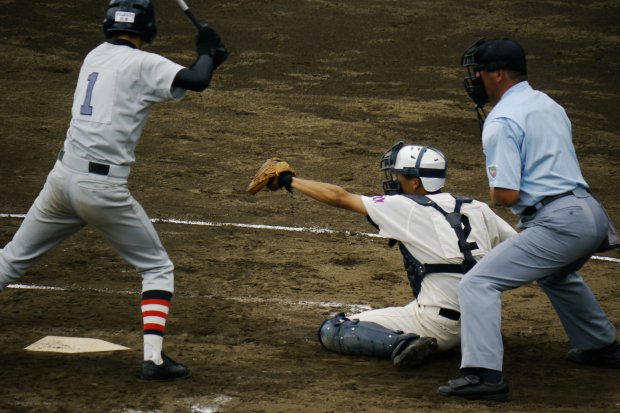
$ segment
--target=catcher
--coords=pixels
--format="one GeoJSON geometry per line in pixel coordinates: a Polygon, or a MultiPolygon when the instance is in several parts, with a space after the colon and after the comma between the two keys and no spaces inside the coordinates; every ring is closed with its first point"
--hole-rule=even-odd
{"type": "Polygon", "coordinates": [[[353,194],[336,185],[298,178],[294,169],[285,161],[277,158],[268,159],[256,173],[246,190],[253,195],[262,189],[298,191],[321,202],[365,215],[393,245],[398,244],[403,257],[406,273],[414,294],[414,300],[405,306],[376,309],[349,316],[342,313],[324,321],[319,328],[319,340],[327,350],[348,355],[375,356],[392,360],[395,367],[408,368],[420,365],[426,357],[437,351],[443,352],[460,345],[460,315],[457,293],[459,281],[489,250],[516,233],[512,227],[492,212],[485,203],[443,192],[447,167],[446,159],[439,150],[428,146],[409,145],[399,142],[384,153],[380,161],[380,169],[386,174],[383,183],[384,194],[372,197],[353,194]]]}

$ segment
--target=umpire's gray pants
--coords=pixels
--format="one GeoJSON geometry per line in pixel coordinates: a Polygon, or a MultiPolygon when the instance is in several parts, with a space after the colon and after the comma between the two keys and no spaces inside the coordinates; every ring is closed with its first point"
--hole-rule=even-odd
{"type": "Polygon", "coordinates": [[[459,299],[461,310],[462,342],[462,357],[461,368],[474,367],[502,370],[503,348],[501,333],[501,292],[535,281],[548,296],[574,348],[585,349],[599,348],[616,340],[616,330],[605,314],[591,291],[577,271],[599,247],[607,232],[607,217],[599,203],[584,191],[584,195],[563,197],[543,207],[533,217],[523,217],[519,226],[525,230],[503,242],[492,250],[471,270],[465,275],[459,285],[459,299]]]}

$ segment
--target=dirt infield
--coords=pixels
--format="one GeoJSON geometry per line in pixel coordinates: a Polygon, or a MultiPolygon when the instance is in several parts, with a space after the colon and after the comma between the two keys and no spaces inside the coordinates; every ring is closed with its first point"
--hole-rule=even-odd
{"type": "MultiPolygon", "coordinates": [[[[479,134],[472,106],[462,87],[461,52],[478,37],[513,37],[527,49],[531,85],[546,92],[565,107],[573,123],[574,139],[585,177],[620,225],[620,116],[620,25],[620,0],[558,1],[263,0],[189,1],[197,16],[208,19],[228,45],[232,56],[217,72],[211,88],[201,94],[191,93],[183,101],[154,106],[138,150],[129,188],[152,218],[258,226],[156,223],[158,231],[176,267],[176,292],[167,328],[166,350],[172,357],[188,364],[194,372],[190,379],[171,383],[146,383],[136,379],[141,353],[140,278],[96,233],[86,229],[43,258],[20,282],[25,285],[59,287],[52,289],[9,288],[0,295],[0,412],[533,412],[620,412],[620,387],[617,371],[576,366],[563,358],[570,345],[546,297],[534,284],[504,294],[505,373],[511,386],[513,402],[503,406],[437,397],[435,389],[458,372],[459,354],[441,354],[415,371],[396,371],[388,361],[327,353],[315,339],[319,323],[333,312],[406,304],[411,298],[398,250],[388,248],[385,240],[366,235],[375,231],[361,216],[321,205],[298,194],[260,193],[253,198],[243,191],[261,161],[276,154],[290,161],[302,177],[332,182],[368,196],[381,193],[378,156],[396,140],[437,145],[450,159],[447,191],[488,199],[479,134]],[[131,351],[74,355],[26,352],[23,348],[47,335],[99,338],[129,347],[131,351]],[[258,225],[328,229],[332,231],[290,231],[258,225]]],[[[101,25],[107,1],[0,0],[0,89],[0,189],[0,214],[24,214],[39,192],[65,137],[79,65],[86,53],[102,41],[101,25]]],[[[149,49],[188,66],[193,61],[193,28],[173,1],[157,0],[159,36],[149,49]]],[[[581,271],[614,324],[620,322],[619,251],[605,254],[617,261],[591,260],[581,271]]],[[[10,241],[22,219],[1,217],[0,247],[10,241]]],[[[498,209],[498,214],[516,224],[509,211],[498,209]]]]}

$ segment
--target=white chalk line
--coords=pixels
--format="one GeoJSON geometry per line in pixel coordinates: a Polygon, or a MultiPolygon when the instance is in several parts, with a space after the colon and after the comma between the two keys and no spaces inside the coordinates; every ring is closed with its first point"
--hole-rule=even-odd
{"type": "MultiPolygon", "coordinates": [[[[386,238],[378,234],[374,233],[356,232],[347,230],[343,231],[334,230],[326,228],[314,227],[301,227],[279,226],[259,224],[252,224],[221,222],[185,220],[170,218],[155,218],[150,221],[154,223],[167,223],[185,225],[220,227],[231,227],[274,230],[294,232],[307,232],[319,234],[337,234],[341,233],[350,236],[356,235],[374,238],[386,238]]],[[[591,259],[611,262],[620,263],[620,259],[610,257],[593,255],[591,259]]],[[[0,218],[12,218],[21,219],[25,218],[25,214],[0,214],[0,218]]]]}
{"type": "MultiPolygon", "coordinates": [[[[206,299],[219,299],[233,301],[243,303],[275,303],[292,306],[331,308],[348,308],[351,313],[356,313],[372,309],[371,305],[363,304],[353,304],[337,302],[314,301],[304,300],[291,300],[276,298],[246,297],[207,295],[200,295],[179,293],[184,297],[198,297],[206,299]]],[[[29,284],[9,284],[5,288],[17,289],[40,290],[44,290],[68,292],[84,292],[107,293],[122,295],[138,295],[139,291],[124,290],[124,291],[105,289],[48,286],[29,284]]]]}
{"type": "MultiPolygon", "coordinates": [[[[214,397],[201,397],[178,399],[176,404],[189,405],[191,413],[213,413],[222,412],[221,408],[234,399],[232,397],[225,395],[218,395],[214,397]]],[[[116,409],[110,413],[165,413],[158,409],[145,411],[141,410],[124,408],[120,410],[116,409]]]]}

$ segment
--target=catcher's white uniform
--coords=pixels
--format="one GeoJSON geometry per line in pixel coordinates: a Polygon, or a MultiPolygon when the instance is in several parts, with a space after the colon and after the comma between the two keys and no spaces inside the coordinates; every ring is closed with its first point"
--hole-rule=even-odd
{"type": "Polygon", "coordinates": [[[119,254],[136,268],[143,275],[143,291],[152,290],[173,291],[173,266],[155,230],[143,208],[131,195],[127,187],[127,178],[135,158],[134,149],[144,127],[150,106],[154,103],[183,97],[186,90],[171,88],[175,76],[183,67],[161,56],[122,45],[103,43],[88,54],[83,63],[77,84],[72,109],[72,118],[63,149],[43,188],[14,237],[0,252],[0,288],[24,274],[36,259],[87,224],[97,229],[119,254]]]}
{"type": "MultiPolygon", "coordinates": [[[[382,235],[402,242],[409,252],[421,263],[445,264],[461,264],[464,258],[459,249],[457,236],[444,216],[433,207],[421,205],[403,195],[361,197],[371,219],[379,228],[382,235]]],[[[420,293],[416,299],[404,307],[394,307],[372,310],[349,316],[349,318],[376,323],[389,329],[437,339],[438,351],[445,351],[459,344],[460,340],[460,321],[445,317],[439,314],[441,309],[459,311],[458,294],[458,283],[464,275],[456,273],[431,273],[424,276],[420,293]]],[[[472,251],[474,258],[478,261],[490,250],[504,240],[516,234],[515,230],[507,223],[499,217],[485,204],[475,200],[470,203],[463,203],[461,213],[469,219],[472,230],[467,238],[468,242],[475,242],[479,248],[472,251]]],[[[455,207],[455,198],[447,193],[426,196],[447,212],[452,212],[455,207]]]]}

